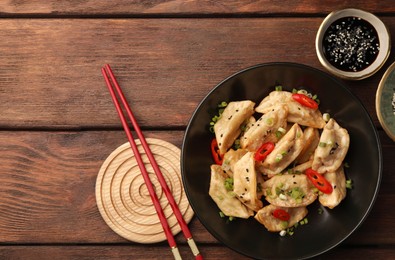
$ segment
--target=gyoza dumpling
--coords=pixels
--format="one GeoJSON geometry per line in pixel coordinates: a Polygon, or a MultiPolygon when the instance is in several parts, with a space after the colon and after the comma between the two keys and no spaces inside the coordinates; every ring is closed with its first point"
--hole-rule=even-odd
{"type": "Polygon", "coordinates": [[[308,169],[312,167],[312,161],[313,163],[312,159],[306,162],[295,166],[291,168],[291,173],[302,173],[306,171],[308,169]]]}
{"type": "Polygon", "coordinates": [[[285,104],[288,108],[288,121],[290,122],[297,123],[301,125],[308,126],[321,129],[325,126],[325,122],[323,119],[321,112],[317,109],[312,109],[302,105],[296,101],[292,97],[292,93],[287,91],[272,91],[269,95],[262,100],[260,104],[256,107],[255,111],[262,113],[266,113],[271,110],[273,106],[280,104],[285,104]]]}
{"type": "Polygon", "coordinates": [[[241,126],[247,119],[251,117],[254,112],[254,107],[255,103],[246,99],[245,101],[240,101],[230,102],[224,110],[221,116],[214,126],[214,130],[220,153],[224,154],[232,145],[241,132],[241,126]]]}
{"type": "Polygon", "coordinates": [[[228,191],[225,186],[225,181],[228,177],[222,170],[221,166],[217,165],[211,165],[211,175],[209,193],[210,197],[214,200],[218,207],[226,216],[230,216],[242,218],[246,219],[253,215],[253,212],[246,207],[241,201],[236,198],[233,191],[228,191]]]}
{"type": "Polygon", "coordinates": [[[248,151],[244,149],[236,149],[238,150],[229,149],[225,154],[223,158],[222,169],[227,173],[229,177],[233,177],[234,166],[238,160],[239,161],[248,151]]]}
{"type": "Polygon", "coordinates": [[[310,127],[307,127],[303,132],[304,146],[301,152],[295,161],[298,163],[304,163],[310,160],[310,159],[314,154],[314,152],[318,145],[320,137],[318,129],[310,127]]]}
{"type": "Polygon", "coordinates": [[[303,132],[298,124],[294,124],[291,128],[276,144],[274,150],[270,153],[259,167],[260,171],[267,175],[274,175],[280,173],[299,155],[303,148],[303,132]]]}
{"type": "Polygon", "coordinates": [[[324,174],[323,175],[328,182],[332,185],[333,189],[332,193],[328,194],[323,193],[319,195],[319,200],[322,205],[327,207],[331,209],[337,206],[346,196],[346,178],[344,172],[343,167],[339,167],[337,171],[333,172],[328,172],[324,174]]]}
{"type": "Polygon", "coordinates": [[[322,174],[328,172],[333,172],[337,170],[341,165],[347,153],[349,146],[350,141],[349,136],[347,130],[339,126],[337,122],[331,118],[325,126],[321,135],[319,144],[315,151],[313,160],[312,169],[322,174]]]}
{"type": "Polygon", "coordinates": [[[264,183],[263,188],[265,195],[266,200],[271,204],[281,207],[299,207],[306,206],[314,202],[317,197],[313,184],[309,181],[306,175],[302,174],[284,174],[282,175],[276,175],[271,178],[264,183]]]}
{"type": "Polygon", "coordinates": [[[307,215],[308,211],[306,207],[295,207],[293,208],[279,207],[269,204],[271,205],[266,206],[257,212],[254,218],[264,225],[268,231],[273,232],[278,232],[286,229],[293,226],[300,221],[307,215]],[[290,215],[290,219],[287,221],[283,221],[273,216],[273,212],[277,209],[281,209],[285,211],[290,215]]]}
{"type": "Polygon", "coordinates": [[[239,200],[243,202],[246,206],[255,211],[257,211],[263,207],[262,201],[259,200],[257,193],[257,174],[255,170],[255,166],[254,153],[248,151],[234,166],[234,170],[233,174],[234,182],[234,191],[239,200]]]}
{"type": "Polygon", "coordinates": [[[287,120],[288,110],[287,106],[283,105],[279,105],[273,107],[270,111],[263,115],[253,124],[249,128],[240,139],[240,143],[241,147],[250,151],[255,151],[259,149],[261,145],[267,142],[277,142],[276,131],[280,128],[286,128],[287,124],[287,120]]]}

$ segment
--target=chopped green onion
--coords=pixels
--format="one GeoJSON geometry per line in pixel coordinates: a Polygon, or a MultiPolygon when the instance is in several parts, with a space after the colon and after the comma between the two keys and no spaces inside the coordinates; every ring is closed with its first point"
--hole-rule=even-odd
{"type": "Polygon", "coordinates": [[[284,128],[280,127],[279,127],[275,134],[278,140],[279,139],[286,133],[286,130],[284,128]]]}
{"type": "Polygon", "coordinates": [[[318,146],[323,148],[327,146],[327,143],[323,142],[319,142],[318,146]]]}
{"type": "Polygon", "coordinates": [[[281,138],[283,134],[279,131],[276,131],[275,134],[277,139],[280,139],[281,138]]]}
{"type": "Polygon", "coordinates": [[[331,118],[329,113],[324,113],[323,116],[323,120],[326,122],[328,122],[330,119],[331,118]]]}
{"type": "Polygon", "coordinates": [[[284,230],[285,229],[287,228],[289,223],[287,222],[289,221],[281,221],[281,226],[284,230]]]}
{"type": "Polygon", "coordinates": [[[278,195],[279,197],[279,195],[284,193],[284,192],[280,187],[276,187],[275,189],[277,197],[278,195]]]}
{"type": "Polygon", "coordinates": [[[292,236],[294,233],[295,226],[294,228],[294,226],[292,227],[287,228],[287,230],[286,230],[288,235],[292,236]]]}
{"type": "Polygon", "coordinates": [[[305,218],[298,223],[301,225],[303,225],[308,224],[308,220],[309,219],[305,218]]]}
{"type": "Polygon", "coordinates": [[[297,89],[293,88],[292,90],[292,94],[295,94],[299,91],[297,89]]]}
{"type": "Polygon", "coordinates": [[[240,143],[240,139],[236,139],[233,145],[233,147],[236,151],[237,150],[241,147],[240,143]]]}
{"type": "Polygon", "coordinates": [[[323,209],[322,208],[318,208],[318,213],[320,216],[323,212],[323,209]]]}
{"type": "Polygon", "coordinates": [[[352,189],[353,188],[353,184],[351,179],[347,179],[349,180],[346,180],[346,188],[348,189],[352,189]]]}
{"type": "Polygon", "coordinates": [[[350,166],[347,161],[346,163],[345,161],[344,166],[345,168],[349,168],[350,166]]]}
{"type": "Polygon", "coordinates": [[[218,115],[213,116],[211,120],[209,130],[211,133],[215,133],[214,127],[215,123],[219,120],[223,112],[225,107],[228,105],[227,102],[224,101],[218,104],[218,108],[221,108],[219,109],[218,110],[218,115]]]}
{"type": "Polygon", "coordinates": [[[265,121],[268,126],[273,126],[274,122],[273,118],[267,118],[266,121],[265,121]]]}
{"type": "Polygon", "coordinates": [[[275,90],[278,91],[282,91],[282,87],[283,86],[279,85],[275,87],[275,90]]]}
{"type": "Polygon", "coordinates": [[[279,193],[279,197],[280,199],[286,201],[284,200],[288,200],[287,199],[286,195],[285,195],[281,193],[280,195],[279,193]]]}
{"type": "Polygon", "coordinates": [[[307,91],[303,89],[299,90],[296,92],[299,94],[303,94],[307,96],[308,96],[309,93],[307,91]]]}
{"type": "Polygon", "coordinates": [[[223,101],[222,102],[218,104],[219,109],[220,108],[224,108],[228,105],[227,102],[223,101]]]}
{"type": "Polygon", "coordinates": [[[219,214],[221,218],[224,218],[225,216],[225,214],[221,211],[220,210],[219,214]]]}
{"type": "Polygon", "coordinates": [[[285,129],[281,127],[280,128],[279,126],[278,131],[284,134],[285,132],[286,134],[286,129],[285,129]]]}
{"type": "Polygon", "coordinates": [[[303,198],[305,195],[303,191],[303,189],[302,191],[299,187],[295,187],[293,188],[289,191],[288,192],[288,193],[291,197],[292,198],[298,202],[301,203],[303,198]]]}
{"type": "Polygon", "coordinates": [[[233,187],[234,183],[234,182],[233,178],[226,178],[224,184],[227,191],[233,191],[234,185],[233,187]]]}
{"type": "Polygon", "coordinates": [[[275,158],[276,163],[277,162],[279,162],[283,159],[283,155],[281,154],[277,154],[275,158]]]}

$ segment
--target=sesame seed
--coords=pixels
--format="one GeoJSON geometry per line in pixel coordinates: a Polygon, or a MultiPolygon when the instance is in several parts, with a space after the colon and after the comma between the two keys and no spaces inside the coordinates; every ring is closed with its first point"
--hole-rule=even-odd
{"type": "Polygon", "coordinates": [[[377,57],[380,49],[380,46],[377,32],[369,22],[357,17],[345,17],[336,21],[331,25],[328,28],[324,35],[323,44],[324,55],[332,65],[344,71],[359,71],[363,70],[372,64],[377,57]]]}

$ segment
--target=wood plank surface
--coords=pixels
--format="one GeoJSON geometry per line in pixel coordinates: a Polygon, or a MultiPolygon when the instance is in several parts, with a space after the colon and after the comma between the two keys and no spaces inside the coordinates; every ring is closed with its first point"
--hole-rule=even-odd
{"type": "Polygon", "coordinates": [[[80,1],[80,0],[61,1],[53,0],[42,1],[36,0],[27,1],[11,0],[3,0],[0,5],[0,15],[4,16],[27,15],[31,14],[40,15],[60,16],[65,15],[76,15],[80,16],[109,14],[114,15],[133,15],[137,16],[146,15],[160,15],[181,16],[196,15],[200,16],[207,15],[230,15],[234,16],[247,15],[289,14],[293,15],[300,14],[325,14],[335,10],[347,8],[360,8],[375,13],[380,13],[395,12],[395,7],[390,1],[340,0],[304,0],[300,1],[288,0],[280,1],[282,2],[267,0],[251,0],[247,1],[235,0],[223,0],[219,1],[201,0],[193,0],[189,1],[179,0],[161,0],[147,1],[139,0],[135,1],[121,0],[117,1],[95,0],[80,1]]]}
{"type": "MultiPolygon", "coordinates": [[[[323,69],[319,62],[314,49],[314,39],[322,18],[261,18],[244,19],[69,19],[6,19],[0,20],[0,29],[2,58],[0,62],[0,128],[7,129],[71,129],[121,127],[99,69],[105,63],[111,63],[120,83],[124,87],[126,96],[130,102],[142,127],[185,127],[194,110],[203,97],[217,84],[226,77],[246,67],[260,63],[281,61],[297,62],[323,69]]],[[[346,83],[365,105],[377,126],[379,126],[374,107],[375,98],[373,94],[377,87],[384,70],[382,69],[368,80],[346,83]]],[[[384,17],[384,21],[395,35],[395,18],[384,17]]],[[[394,60],[392,54],[386,67],[394,60]]]]}
{"type": "MultiPolygon", "coordinates": [[[[96,205],[95,190],[96,178],[101,165],[109,154],[127,140],[104,83],[100,69],[105,63],[110,63],[147,137],[160,138],[181,147],[185,129],[192,114],[199,103],[213,87],[225,78],[241,69],[260,63],[273,62],[299,62],[326,71],[319,62],[315,50],[315,36],[324,17],[333,10],[352,7],[369,11],[379,16],[389,29],[391,35],[395,35],[395,6],[393,1],[339,0],[294,1],[250,0],[211,1],[207,0],[164,0],[144,1],[70,0],[66,1],[48,0],[0,0],[0,183],[0,259],[138,259],[173,259],[166,242],[144,245],[128,241],[115,233],[106,225],[96,205]]],[[[375,92],[385,69],[395,61],[395,50],[392,46],[390,57],[384,67],[373,76],[361,81],[343,81],[365,106],[379,132],[383,155],[383,176],[378,197],[370,213],[360,227],[339,246],[317,258],[321,259],[395,259],[395,229],[394,220],[395,190],[394,159],[395,143],[384,133],[378,121],[375,110],[375,92]]],[[[195,215],[189,226],[200,250],[206,259],[249,259],[223,245],[210,234],[195,215]]],[[[184,259],[192,259],[189,248],[182,234],[177,234],[176,239],[184,259]]]]}
{"type": "MultiPolygon", "coordinates": [[[[5,131],[0,131],[0,161],[3,165],[0,169],[0,213],[0,242],[5,243],[17,244],[63,243],[129,243],[111,230],[104,222],[97,208],[95,198],[95,184],[98,171],[105,158],[117,147],[127,141],[122,131],[81,131],[73,132],[19,131],[15,132],[5,131]]],[[[384,143],[383,152],[385,161],[382,184],[378,199],[371,213],[356,235],[349,238],[345,244],[356,245],[386,244],[395,243],[395,227],[392,222],[394,217],[387,214],[389,205],[395,205],[395,176],[391,173],[395,166],[395,161],[387,157],[395,149],[395,144],[389,141],[384,143]]],[[[200,243],[219,243],[205,229],[195,217],[190,225],[196,241],[200,243]]],[[[159,138],[171,142],[180,148],[183,136],[183,131],[155,131],[146,133],[147,137],[159,138]]],[[[181,234],[176,239],[181,243],[186,243],[181,234]]]]}
{"type": "MultiPolygon", "coordinates": [[[[101,245],[69,246],[46,245],[42,246],[17,246],[19,247],[6,246],[0,247],[0,259],[21,259],[38,260],[55,259],[59,260],[76,259],[90,260],[105,259],[118,260],[125,259],[142,260],[151,259],[155,260],[172,259],[171,254],[167,247],[155,245],[143,246],[145,245],[131,246],[126,245],[114,246],[109,245],[107,246],[101,245]],[[53,258],[48,257],[53,256],[53,258]]],[[[336,248],[316,259],[392,259],[395,254],[395,248],[386,247],[371,247],[357,248],[341,247],[336,248]]],[[[232,260],[238,260],[249,259],[221,245],[209,245],[204,247],[203,251],[204,259],[213,260],[223,259],[232,260]]],[[[188,246],[181,246],[180,250],[184,259],[191,259],[188,246]]]]}

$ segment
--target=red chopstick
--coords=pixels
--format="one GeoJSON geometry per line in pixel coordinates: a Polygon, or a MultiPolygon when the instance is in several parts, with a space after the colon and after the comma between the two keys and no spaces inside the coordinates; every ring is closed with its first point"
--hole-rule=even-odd
{"type": "Polygon", "coordinates": [[[160,203],[141,157],[125,116],[115,92],[116,91],[131,122],[135,131],[137,134],[157,177],[181,228],[182,231],[196,259],[203,259],[193,239],[190,231],[177,205],[154,157],[136,120],[130,107],[110,67],[107,63],[101,70],[119,116],[128,139],[148,190],[152,201],[161,223],[171,249],[175,259],[181,259],[181,256],[174,238],[160,203]]]}

